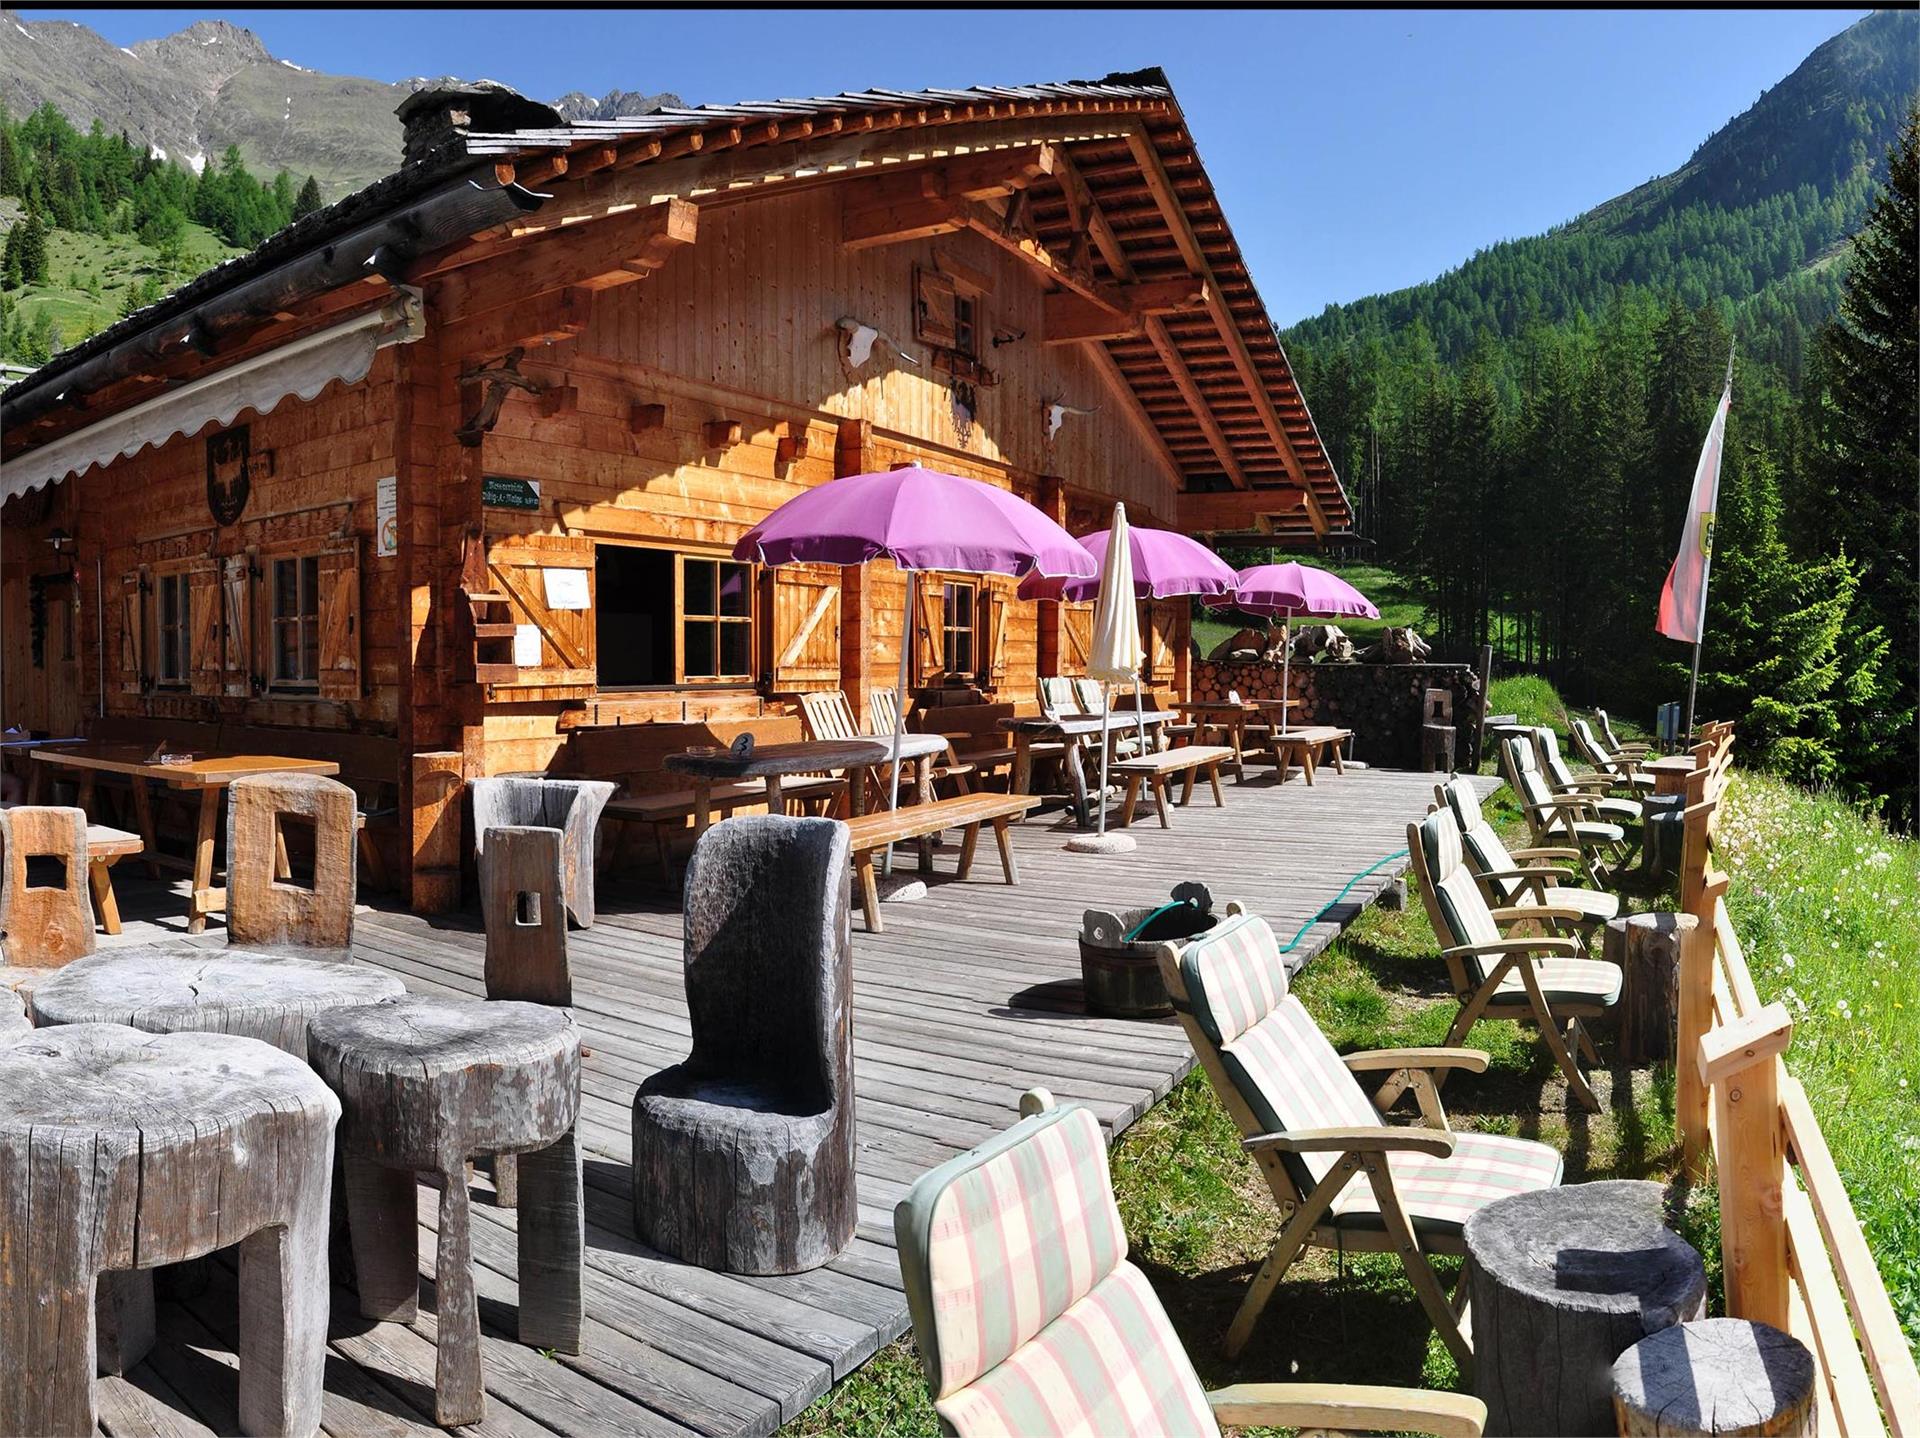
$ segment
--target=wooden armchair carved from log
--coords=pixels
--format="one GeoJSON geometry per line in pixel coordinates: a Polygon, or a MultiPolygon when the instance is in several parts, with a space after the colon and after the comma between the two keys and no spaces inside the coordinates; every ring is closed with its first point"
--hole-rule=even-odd
{"type": "Polygon", "coordinates": [[[25,967],[59,967],[95,951],[94,910],[89,893],[88,826],[84,812],[78,808],[20,806],[0,813],[0,931],[4,931],[6,962],[25,967]],[[28,861],[35,858],[60,860],[65,870],[61,884],[50,886],[28,884],[28,861]]]}
{"type": "Polygon", "coordinates": [[[291,953],[308,959],[350,960],[357,878],[356,796],[349,786],[322,776],[294,773],[261,775],[235,780],[228,788],[228,894],[227,933],[229,947],[291,953]],[[286,839],[289,821],[310,831],[311,886],[290,881],[286,839]]]}
{"type": "MultiPolygon", "coordinates": [[[[567,1008],[572,1002],[563,871],[564,836],[559,829],[529,826],[491,829],[484,836],[479,873],[486,936],[484,979],[488,1000],[528,1002],[567,1008]]],[[[497,1155],[492,1161],[497,1203],[506,1208],[518,1207],[518,1169],[515,1155],[497,1155]]]]}
{"type": "Polygon", "coordinates": [[[644,1243],[700,1266],[747,1274],[797,1273],[827,1263],[852,1239],[856,1217],[851,1019],[850,848],[847,826],[827,819],[757,816],[729,819],[708,830],[694,850],[685,885],[685,976],[693,1049],[686,1061],[654,1073],[637,1090],[633,1119],[633,1195],[636,1230],[644,1243]]]}
{"type": "Polygon", "coordinates": [[[468,786],[472,795],[476,858],[484,859],[487,832],[494,829],[533,826],[557,829],[563,834],[563,864],[566,910],[575,927],[590,928],[595,920],[595,888],[594,865],[596,834],[601,814],[617,786],[604,780],[533,777],[498,777],[475,779],[468,786]]]}

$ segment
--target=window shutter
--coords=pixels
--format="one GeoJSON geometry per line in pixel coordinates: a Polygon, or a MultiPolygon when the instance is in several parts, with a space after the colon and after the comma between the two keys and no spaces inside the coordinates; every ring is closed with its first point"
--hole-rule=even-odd
{"type": "Polygon", "coordinates": [[[982,647],[981,672],[990,687],[999,687],[1004,683],[1007,671],[1006,642],[1010,597],[1004,589],[996,585],[984,591],[980,630],[982,647]]]}
{"type": "Polygon", "coordinates": [[[915,267],[915,334],[918,339],[937,348],[953,349],[957,342],[954,284],[950,278],[936,271],[915,267]]]}
{"type": "Polygon", "coordinates": [[[143,567],[123,575],[121,595],[121,688],[124,693],[144,693],[147,687],[146,648],[147,616],[145,598],[150,587],[147,570],[143,567]]]}
{"type": "Polygon", "coordinates": [[[592,541],[585,538],[541,536],[494,544],[487,562],[488,590],[506,595],[512,623],[533,625],[540,633],[540,663],[518,668],[514,680],[493,682],[489,687],[494,693],[508,697],[516,691],[540,689],[547,698],[555,688],[578,690],[577,698],[590,696],[596,683],[595,615],[593,607],[595,553],[592,541]],[[550,608],[547,602],[544,569],[583,569],[587,575],[588,607],[583,609],[550,608]]]}
{"type": "Polygon", "coordinates": [[[221,579],[223,606],[222,690],[229,696],[248,697],[255,689],[252,659],[254,572],[258,564],[257,551],[250,550],[226,558],[221,579]]]}
{"type": "Polygon", "coordinates": [[[840,578],[837,568],[786,565],[773,570],[771,693],[794,692],[837,687],[841,677],[840,630],[840,578]]]}
{"type": "Polygon", "coordinates": [[[356,700],[362,696],[362,641],[360,615],[359,538],[350,537],[324,551],[320,557],[318,692],[325,699],[356,700]]]}
{"type": "Polygon", "coordinates": [[[1175,642],[1179,611],[1178,606],[1162,603],[1151,603],[1145,606],[1145,633],[1147,656],[1147,667],[1142,682],[1158,685],[1171,684],[1175,677],[1175,642]]]}
{"type": "Polygon", "coordinates": [[[222,573],[218,562],[194,568],[189,574],[190,672],[189,677],[191,692],[202,695],[216,695],[220,692],[223,663],[221,643],[222,573]]]}
{"type": "Polygon", "coordinates": [[[942,629],[944,606],[941,582],[937,576],[921,572],[915,580],[914,631],[914,671],[920,683],[925,684],[944,671],[944,651],[942,629]]]}
{"type": "Polygon", "coordinates": [[[1092,642],[1094,607],[1093,602],[1063,603],[1061,607],[1063,640],[1060,658],[1061,674],[1076,675],[1085,673],[1092,642]]]}

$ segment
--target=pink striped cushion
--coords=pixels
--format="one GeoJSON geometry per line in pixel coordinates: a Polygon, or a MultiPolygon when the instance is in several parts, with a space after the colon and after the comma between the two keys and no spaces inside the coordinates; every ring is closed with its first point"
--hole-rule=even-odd
{"type": "Polygon", "coordinates": [[[1123,1261],[1099,1285],[979,1380],[936,1401],[937,1414],[962,1438],[1178,1438],[1219,1432],[1197,1375],[1144,1275],[1123,1261]]]}
{"type": "Polygon", "coordinates": [[[1186,947],[1181,954],[1182,977],[1197,1021],[1217,1044],[1227,1045],[1265,1018],[1288,993],[1287,973],[1273,932],[1262,917],[1248,914],[1229,919],[1186,947]]]}
{"type": "MultiPolygon", "coordinates": [[[[1456,1131],[1456,1148],[1451,1158],[1439,1159],[1420,1154],[1396,1153],[1388,1158],[1396,1190],[1416,1232],[1458,1233],[1470,1215],[1495,1199],[1558,1185],[1563,1163],[1556,1149],[1538,1142],[1495,1135],[1456,1131]]],[[[1379,1228],[1378,1202],[1364,1175],[1356,1175],[1334,1202],[1333,1213],[1343,1225],[1379,1228]]]]}
{"type": "MultiPolygon", "coordinates": [[[[1384,1124],[1382,1117],[1299,1000],[1288,995],[1273,1012],[1222,1051],[1223,1063],[1243,1096],[1268,1131],[1290,1131],[1334,1127],[1372,1127],[1384,1124]]],[[[1302,1156],[1315,1181],[1324,1176],[1339,1159],[1334,1153],[1302,1156]]]]}
{"type": "Polygon", "coordinates": [[[937,1372],[931,1375],[936,1399],[962,1389],[1010,1356],[1094,1289],[1126,1256],[1127,1242],[1111,1189],[1106,1148],[1098,1122],[1089,1110],[1074,1107],[1018,1143],[954,1178],[935,1199],[928,1228],[927,1258],[937,1372]]]}

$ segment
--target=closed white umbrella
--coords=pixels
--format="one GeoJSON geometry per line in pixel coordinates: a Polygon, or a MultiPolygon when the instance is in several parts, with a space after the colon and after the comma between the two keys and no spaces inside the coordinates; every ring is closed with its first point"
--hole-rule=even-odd
{"type": "Polygon", "coordinates": [[[1104,693],[1100,785],[1101,798],[1099,833],[1105,835],[1112,683],[1136,681],[1145,656],[1140,632],[1130,539],[1124,504],[1116,502],[1110,527],[1095,610],[1091,647],[1087,664],[1088,676],[1102,681],[1104,693]]]}

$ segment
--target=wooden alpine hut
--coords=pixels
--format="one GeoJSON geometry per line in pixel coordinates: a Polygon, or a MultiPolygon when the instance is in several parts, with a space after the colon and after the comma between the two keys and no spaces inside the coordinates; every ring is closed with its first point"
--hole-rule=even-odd
{"type": "MultiPolygon", "coordinates": [[[[416,908],[458,899],[462,781],[504,772],[588,773],[657,788],[660,755],[741,731],[796,738],[798,694],[840,688],[863,718],[870,689],[892,688],[902,642],[918,689],[960,681],[992,702],[1031,710],[1036,678],[1080,668],[1092,606],[1020,601],[999,577],[924,583],[911,634],[902,634],[901,578],[888,568],[755,570],[729,558],[744,530],[803,487],[911,461],[1017,491],[1080,534],[1103,527],[1117,498],[1137,524],[1310,543],[1351,526],[1346,500],[1165,76],[1147,70],[1094,82],[826,96],[568,123],[550,108],[490,84],[423,90],[403,104],[404,166],[69,350],[7,389],[0,413],[0,588],[6,725],[193,749],[328,756],[361,793],[375,848],[416,908]]],[[[1181,694],[1190,662],[1185,600],[1150,613],[1152,683],[1181,694]]]]}

